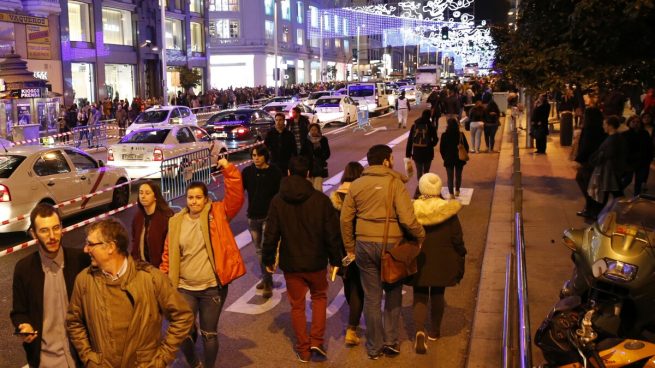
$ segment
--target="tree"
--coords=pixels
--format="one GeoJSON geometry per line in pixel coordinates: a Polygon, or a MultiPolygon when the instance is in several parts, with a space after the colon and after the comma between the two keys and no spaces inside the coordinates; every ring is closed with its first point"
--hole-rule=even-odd
{"type": "Polygon", "coordinates": [[[196,70],[193,70],[186,67],[179,67],[178,70],[180,74],[179,79],[180,77],[180,84],[184,89],[186,91],[197,86],[201,85],[202,77],[196,70]]]}
{"type": "Polygon", "coordinates": [[[492,29],[492,35],[497,45],[496,67],[509,78],[533,92],[554,88],[559,89],[566,83],[577,82],[583,85],[616,86],[637,81],[652,86],[655,68],[652,61],[655,57],[654,0],[554,0],[548,1],[522,0],[520,5],[518,27],[515,31],[502,26],[492,29]]]}

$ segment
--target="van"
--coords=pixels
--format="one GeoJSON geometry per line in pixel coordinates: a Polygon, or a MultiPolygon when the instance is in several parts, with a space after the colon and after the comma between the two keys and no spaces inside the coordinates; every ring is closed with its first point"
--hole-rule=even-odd
{"type": "Polygon", "coordinates": [[[347,85],[347,93],[354,101],[358,103],[360,109],[366,108],[370,113],[381,112],[386,112],[390,109],[387,89],[384,82],[365,82],[361,83],[352,83],[347,85]]]}

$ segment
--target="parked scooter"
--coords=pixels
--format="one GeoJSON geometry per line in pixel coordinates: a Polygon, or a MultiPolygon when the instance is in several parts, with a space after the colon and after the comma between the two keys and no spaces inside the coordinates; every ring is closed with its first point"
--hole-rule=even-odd
{"type": "Polygon", "coordinates": [[[598,218],[597,222],[585,229],[569,229],[564,232],[563,242],[572,252],[572,259],[575,265],[572,278],[566,281],[560,293],[560,300],[542,323],[535,336],[535,343],[540,347],[547,362],[546,367],[655,367],[655,291],[655,196],[641,196],[635,199],[620,199],[607,206],[598,218]]]}

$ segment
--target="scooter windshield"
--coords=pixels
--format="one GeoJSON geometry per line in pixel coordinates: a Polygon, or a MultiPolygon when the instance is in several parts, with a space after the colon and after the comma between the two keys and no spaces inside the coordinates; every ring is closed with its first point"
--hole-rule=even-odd
{"type": "Polygon", "coordinates": [[[655,247],[655,199],[641,197],[634,199],[617,199],[602,212],[598,219],[599,229],[606,236],[611,237],[618,234],[631,235],[636,237],[650,247],[655,247]]]}

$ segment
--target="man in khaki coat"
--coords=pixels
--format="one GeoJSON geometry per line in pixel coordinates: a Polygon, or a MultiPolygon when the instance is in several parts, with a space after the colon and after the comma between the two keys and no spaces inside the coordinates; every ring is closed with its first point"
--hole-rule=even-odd
{"type": "Polygon", "coordinates": [[[188,305],[171,284],[170,280],[156,268],[147,263],[133,260],[128,254],[129,236],[121,223],[112,218],[89,225],[84,251],[91,256],[91,266],[80,273],[76,280],[66,320],[67,331],[85,367],[123,367],[134,366],[165,367],[174,360],[178,348],[188,334],[193,322],[193,315],[188,305]],[[161,339],[160,334],[164,315],[169,322],[165,337],[161,339]]]}
{"type": "Polygon", "coordinates": [[[381,257],[383,251],[391,249],[396,242],[402,239],[404,233],[422,242],[425,237],[425,231],[416,219],[410,198],[400,174],[393,170],[393,157],[391,148],[385,145],[375,145],[368,150],[367,157],[369,167],[365,169],[360,178],[352,182],[343,204],[340,218],[342,237],[346,251],[350,257],[356,257],[356,263],[360,270],[362,286],[364,290],[364,315],[366,323],[366,346],[369,358],[375,360],[384,354],[388,356],[399,355],[398,324],[402,302],[402,283],[386,284],[381,281],[381,257]],[[392,185],[393,203],[390,219],[387,244],[383,244],[387,199],[389,185],[392,185]],[[380,311],[383,289],[385,293],[384,324],[380,311]]]}

